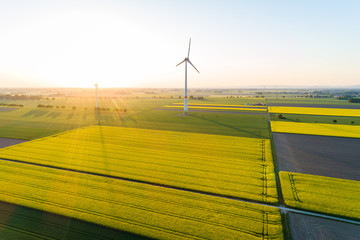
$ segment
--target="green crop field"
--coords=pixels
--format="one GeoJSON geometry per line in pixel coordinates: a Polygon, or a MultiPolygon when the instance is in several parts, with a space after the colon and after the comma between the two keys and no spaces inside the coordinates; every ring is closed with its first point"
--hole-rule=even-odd
{"type": "Polygon", "coordinates": [[[323,104],[328,105],[326,104],[335,105],[360,105],[355,103],[350,103],[346,100],[339,100],[335,98],[315,98],[303,97],[299,97],[293,98],[295,97],[288,97],[282,98],[282,94],[280,94],[276,97],[267,98],[267,102],[270,103],[292,104],[323,104]]]}
{"type": "Polygon", "coordinates": [[[97,117],[94,110],[72,110],[68,109],[62,110],[48,110],[33,108],[29,109],[25,108],[26,109],[19,109],[9,112],[0,112],[0,137],[22,139],[29,140],[47,136],[68,130],[92,124],[98,123],[99,120],[108,120],[113,118],[113,113],[105,113],[97,117]]]}
{"type": "Polygon", "coordinates": [[[360,117],[337,116],[335,116],[315,115],[295,114],[281,114],[283,118],[279,118],[279,114],[271,114],[270,117],[271,117],[271,121],[300,122],[309,123],[320,123],[331,124],[352,125],[360,125],[360,117]],[[336,123],[334,123],[334,120],[336,120],[336,123]]]}
{"type": "MultiPolygon", "coordinates": [[[[2,187],[0,194],[1,200],[66,216],[84,220],[145,236],[161,239],[283,239],[280,212],[275,208],[269,207],[233,200],[166,188],[90,175],[54,169],[45,169],[41,167],[2,161],[0,165],[0,183],[2,187]]],[[[38,239],[36,235],[27,239],[38,239]]]]}
{"type": "MultiPolygon", "coordinates": [[[[210,106],[200,105],[198,106],[190,105],[188,106],[189,110],[193,109],[210,110],[231,111],[247,111],[251,112],[253,111],[262,112],[266,112],[266,109],[257,107],[258,108],[242,107],[234,107],[228,106],[230,107],[224,106],[210,106]]],[[[183,108],[183,106],[179,105],[167,105],[163,107],[166,109],[170,108],[182,110],[183,108]]]]}
{"type": "Polygon", "coordinates": [[[178,115],[182,113],[181,111],[145,110],[140,113],[111,121],[107,121],[102,125],[125,127],[175,131],[195,133],[202,133],[222,135],[257,138],[269,138],[269,131],[267,123],[267,117],[264,115],[248,115],[223,113],[199,112],[190,112],[190,115],[185,117],[178,115]]]}
{"type": "Polygon", "coordinates": [[[277,195],[270,141],[265,139],[245,138],[204,134],[151,130],[102,126],[92,126],[16,145],[0,150],[0,157],[67,168],[151,182],[218,194],[273,203],[277,202],[277,195]]]}
{"type": "Polygon", "coordinates": [[[360,182],[358,181],[341,179],[305,174],[286,172],[280,172],[280,177],[282,190],[285,202],[288,206],[325,213],[360,219],[360,182]]]}
{"type": "MultiPolygon", "coordinates": [[[[74,99],[47,101],[43,100],[35,101],[16,101],[17,104],[24,104],[25,108],[18,108],[12,111],[0,111],[0,137],[30,140],[47,136],[68,130],[99,123],[109,125],[116,126],[178,131],[206,133],[224,135],[263,138],[269,138],[268,125],[267,127],[266,116],[260,115],[249,115],[218,113],[192,113],[187,117],[178,116],[181,112],[154,110],[169,104],[182,102],[182,99],[134,99],[101,100],[99,105],[111,109],[108,111],[102,111],[98,112],[94,111],[92,99],[74,99]],[[58,106],[66,106],[65,109],[58,108],[46,109],[36,107],[38,104],[58,106]],[[127,109],[126,113],[115,112],[114,108],[127,109]],[[75,111],[70,107],[76,106],[75,111]]],[[[241,104],[246,102],[241,99],[211,98],[208,100],[195,100],[189,102],[214,103],[236,103],[241,104]]]]}

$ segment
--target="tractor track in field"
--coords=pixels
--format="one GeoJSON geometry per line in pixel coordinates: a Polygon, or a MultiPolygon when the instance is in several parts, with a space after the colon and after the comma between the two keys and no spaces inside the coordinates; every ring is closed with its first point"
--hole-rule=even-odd
{"type": "Polygon", "coordinates": [[[58,167],[54,166],[17,160],[12,159],[0,158],[0,161],[4,161],[25,164],[41,167],[48,168],[65,171],[91,175],[96,176],[103,177],[120,180],[138,183],[146,184],[154,186],[163,187],[171,189],[186,191],[205,195],[230,199],[259,205],[262,206],[270,207],[279,209],[282,212],[291,212],[310,216],[323,218],[353,224],[360,225],[360,220],[355,220],[342,217],[338,216],[329,215],[316,212],[292,208],[287,207],[283,205],[277,205],[269,203],[264,203],[252,200],[239,198],[236,197],[219,194],[204,191],[196,190],[168,185],[161,184],[148,181],[138,180],[130,178],[121,177],[91,172],[87,171],[77,170],[69,168],[58,167]]]}

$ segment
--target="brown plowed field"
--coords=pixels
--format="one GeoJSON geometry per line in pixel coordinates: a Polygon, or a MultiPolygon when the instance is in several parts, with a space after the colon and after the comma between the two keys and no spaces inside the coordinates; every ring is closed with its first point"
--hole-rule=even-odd
{"type": "Polygon", "coordinates": [[[6,138],[0,138],[0,148],[2,148],[17,144],[27,141],[25,140],[16,139],[6,138]]]}
{"type": "Polygon", "coordinates": [[[329,137],[325,136],[305,135],[281,133],[273,133],[277,157],[279,164],[280,171],[284,171],[318,175],[360,181],[360,139],[351,138],[329,137]]]}
{"type": "Polygon", "coordinates": [[[299,214],[293,213],[289,213],[289,219],[291,231],[291,235],[293,240],[315,239],[318,240],[358,240],[360,236],[360,226],[358,225],[347,223],[337,221],[299,214]]]}

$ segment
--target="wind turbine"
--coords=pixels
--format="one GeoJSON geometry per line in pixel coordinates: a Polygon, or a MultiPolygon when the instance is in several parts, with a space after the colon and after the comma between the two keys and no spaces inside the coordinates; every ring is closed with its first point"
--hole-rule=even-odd
{"type": "Polygon", "coordinates": [[[94,85],[96,89],[95,88],[96,98],[96,111],[98,108],[98,83],[97,83],[94,85]]]}
{"type": "Polygon", "coordinates": [[[191,62],[189,58],[191,42],[191,38],[190,37],[189,43],[188,54],[183,61],[176,65],[176,67],[180,65],[185,62],[185,93],[184,110],[184,114],[187,114],[188,112],[188,107],[187,90],[187,63],[188,63],[199,73],[200,73],[196,68],[191,62]]]}

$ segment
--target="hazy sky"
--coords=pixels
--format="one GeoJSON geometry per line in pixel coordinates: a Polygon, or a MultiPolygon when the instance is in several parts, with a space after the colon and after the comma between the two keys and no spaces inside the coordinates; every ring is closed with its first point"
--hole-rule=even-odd
{"type": "Polygon", "coordinates": [[[192,0],[172,1],[150,0],[106,1],[77,0],[63,1],[0,0],[0,87],[92,87],[98,80],[100,87],[184,87],[184,66],[175,67],[187,54],[188,40],[192,37],[191,61],[200,70],[198,75],[193,69],[189,69],[189,87],[237,87],[275,85],[315,85],[340,86],[360,84],[360,1],[303,0],[291,1],[245,0],[230,1],[192,0]]]}

